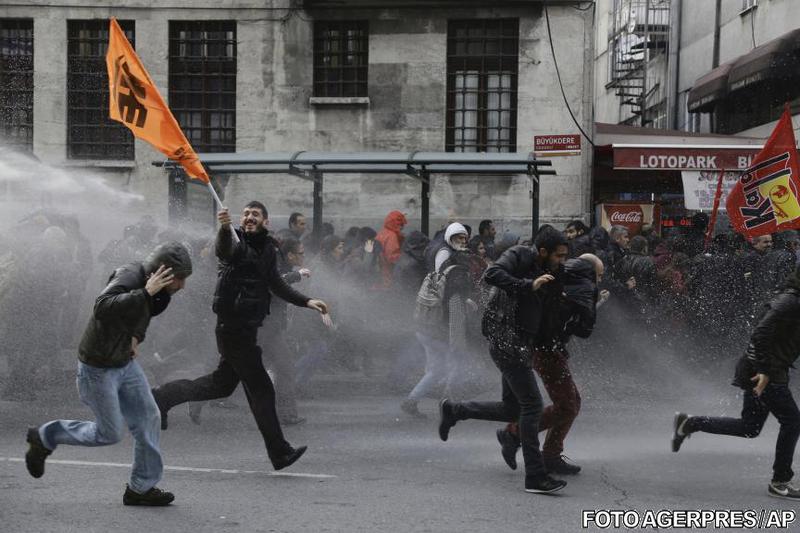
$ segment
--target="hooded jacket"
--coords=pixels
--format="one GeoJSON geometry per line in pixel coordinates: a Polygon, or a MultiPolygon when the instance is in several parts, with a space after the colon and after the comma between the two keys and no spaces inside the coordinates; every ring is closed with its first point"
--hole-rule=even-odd
{"type": "Polygon", "coordinates": [[[148,276],[157,270],[161,263],[171,268],[177,277],[188,277],[192,271],[191,259],[187,250],[181,243],[171,242],[157,247],[144,263],[133,263],[116,269],[109,279],[106,287],[96,299],[93,311],[79,345],[79,360],[85,364],[96,367],[109,368],[126,366],[131,360],[133,355],[132,340],[134,336],[140,343],[144,341],[146,331],[152,318],[165,310],[170,301],[170,296],[164,289],[153,296],[144,289],[148,276]]]}
{"type": "Polygon", "coordinates": [[[566,261],[564,268],[564,291],[566,296],[562,313],[564,324],[560,341],[565,344],[571,335],[575,335],[581,338],[587,338],[591,335],[596,319],[596,307],[598,296],[598,290],[596,284],[596,272],[593,264],[587,260],[576,258],[566,261]]]}
{"type": "Polygon", "coordinates": [[[393,273],[394,280],[398,288],[404,292],[411,292],[416,293],[426,275],[427,271],[425,264],[425,250],[429,243],[428,237],[423,233],[418,231],[414,231],[405,239],[402,248],[402,255],[395,265],[393,273]]]}
{"type": "Polygon", "coordinates": [[[389,287],[392,283],[392,273],[394,265],[399,259],[402,253],[401,248],[404,238],[401,232],[403,227],[407,224],[407,220],[403,213],[395,210],[390,212],[386,217],[384,221],[384,227],[377,235],[375,239],[382,247],[381,266],[384,287],[389,287]]]}

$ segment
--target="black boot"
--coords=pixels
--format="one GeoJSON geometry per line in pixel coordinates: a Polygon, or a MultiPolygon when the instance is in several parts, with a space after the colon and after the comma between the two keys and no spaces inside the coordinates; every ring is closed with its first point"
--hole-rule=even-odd
{"type": "Polygon", "coordinates": [[[123,504],[127,506],[166,506],[175,500],[174,494],[154,487],[143,494],[135,492],[126,485],[126,489],[123,498],[123,504]]]}
{"type": "Polygon", "coordinates": [[[501,445],[502,449],[501,450],[502,456],[507,465],[513,470],[517,470],[517,464],[516,455],[520,445],[519,439],[509,431],[505,429],[499,429],[496,433],[498,441],[501,445]]]}
{"type": "Polygon", "coordinates": [[[288,453],[274,458],[270,457],[273,467],[277,470],[281,470],[291,465],[299,459],[307,450],[307,446],[301,446],[297,448],[291,448],[288,453]]]}
{"type": "Polygon", "coordinates": [[[45,447],[40,437],[38,428],[28,428],[26,440],[29,444],[29,448],[26,454],[25,459],[27,469],[31,476],[35,478],[39,478],[43,476],[44,472],[46,458],[53,452],[45,447]]]}
{"type": "Polygon", "coordinates": [[[566,456],[562,455],[550,457],[543,457],[544,466],[548,473],[552,474],[567,475],[576,475],[581,471],[581,467],[570,462],[568,462],[566,456]]]}
{"type": "Polygon", "coordinates": [[[158,407],[161,421],[160,426],[162,431],[168,429],[168,409],[166,409],[162,401],[159,401],[158,389],[152,389],[151,391],[154,399],[158,407]]]}
{"type": "Polygon", "coordinates": [[[438,429],[439,435],[442,441],[447,441],[448,439],[450,429],[456,424],[458,420],[453,411],[453,404],[446,398],[439,403],[439,409],[440,419],[438,429]]]}

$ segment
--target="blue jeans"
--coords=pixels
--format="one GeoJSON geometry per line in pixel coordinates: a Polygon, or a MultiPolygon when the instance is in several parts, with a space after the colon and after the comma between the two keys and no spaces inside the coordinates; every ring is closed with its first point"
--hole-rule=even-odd
{"type": "Polygon", "coordinates": [[[422,333],[416,332],[416,338],[423,347],[426,355],[426,366],[424,375],[409,394],[408,398],[412,400],[419,400],[425,397],[445,383],[448,376],[448,354],[450,350],[448,343],[436,339],[422,333]]]}
{"type": "Polygon", "coordinates": [[[96,422],[69,420],[57,420],[49,422],[40,427],[39,434],[45,447],[52,450],[61,444],[95,447],[114,444],[122,440],[124,424],[130,429],[135,441],[133,466],[129,485],[132,491],[143,494],[156,485],[161,479],[163,467],[159,446],[160,430],[160,413],[151,392],[147,379],[138,362],[132,361],[122,368],[100,368],[78,363],[77,384],[80,397],[83,403],[90,407],[96,418],[96,422]]]}

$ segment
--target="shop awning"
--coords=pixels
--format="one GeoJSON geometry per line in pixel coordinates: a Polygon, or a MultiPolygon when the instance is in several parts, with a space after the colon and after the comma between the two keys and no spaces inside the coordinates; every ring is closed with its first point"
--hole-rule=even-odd
{"type": "Polygon", "coordinates": [[[728,93],[728,77],[734,62],[729,62],[717,67],[698,79],[696,81],[688,96],[687,106],[689,111],[695,113],[711,111],[716,103],[724,98],[728,93]]]}
{"type": "Polygon", "coordinates": [[[739,90],[759,82],[772,79],[789,78],[797,78],[800,65],[800,27],[760,46],[735,60],[728,75],[728,88],[731,92],[739,90]]]}

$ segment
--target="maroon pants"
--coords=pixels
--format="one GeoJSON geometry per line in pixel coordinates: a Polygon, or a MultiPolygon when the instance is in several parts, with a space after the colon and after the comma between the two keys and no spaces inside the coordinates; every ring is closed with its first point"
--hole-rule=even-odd
{"type": "MultiPolygon", "coordinates": [[[[539,424],[539,431],[548,431],[541,451],[544,457],[555,457],[561,455],[564,445],[564,441],[580,409],[581,399],[568,365],[568,354],[564,348],[556,350],[535,350],[533,357],[533,367],[541,379],[553,404],[544,407],[539,424]]],[[[517,435],[516,424],[509,424],[508,430],[517,435]]]]}

